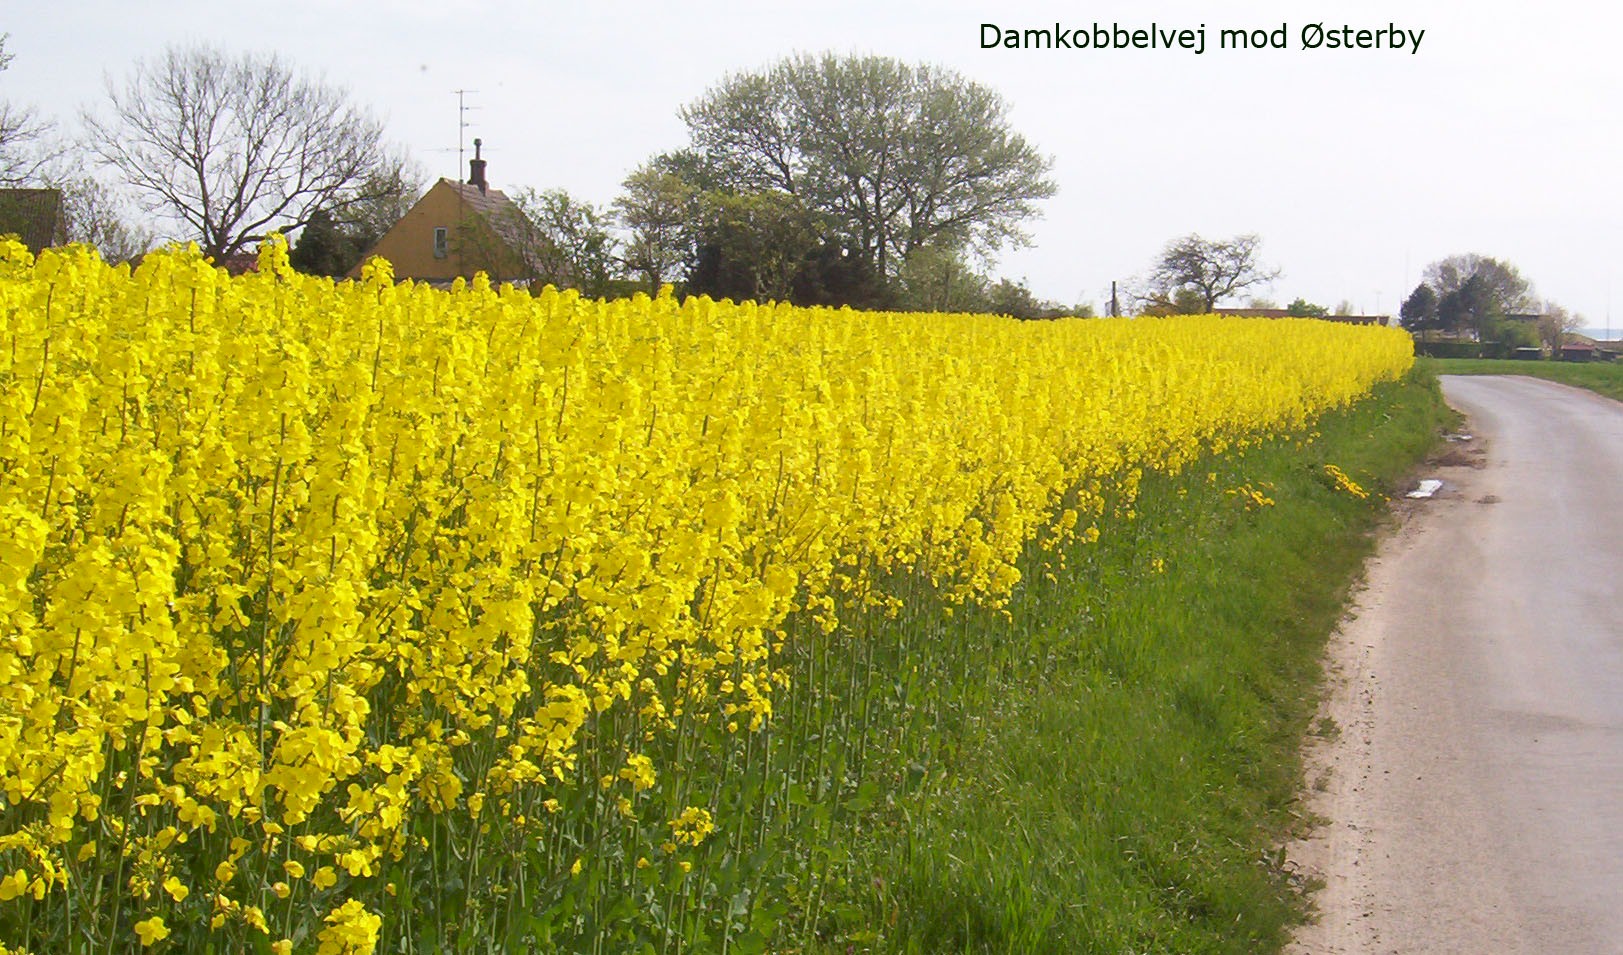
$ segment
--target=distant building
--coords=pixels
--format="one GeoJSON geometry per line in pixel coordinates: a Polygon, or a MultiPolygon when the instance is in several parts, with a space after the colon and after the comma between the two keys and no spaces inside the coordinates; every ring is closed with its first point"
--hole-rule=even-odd
{"type": "Polygon", "coordinates": [[[1608,356],[1592,341],[1577,340],[1565,343],[1561,348],[1558,357],[1564,361],[1576,361],[1580,362],[1602,360],[1606,360],[1608,356]]]}
{"type": "MultiPolygon", "coordinates": [[[[1235,317],[1279,318],[1302,317],[1293,315],[1288,309],[1274,308],[1215,308],[1214,314],[1235,317]]],[[[1391,325],[1391,317],[1384,315],[1325,315],[1317,317],[1321,320],[1360,325],[1391,325]]]]}
{"type": "Polygon", "coordinates": [[[35,188],[0,189],[0,235],[15,235],[36,254],[43,249],[66,244],[66,219],[61,191],[57,189],[35,188]]]}
{"type": "Polygon", "coordinates": [[[258,260],[259,250],[256,246],[254,249],[240,250],[230,255],[212,260],[218,268],[224,268],[231,276],[238,276],[258,271],[258,260]]]}
{"type": "MultiPolygon", "coordinates": [[[[447,285],[457,278],[472,278],[477,271],[487,272],[493,282],[525,283],[538,272],[531,254],[530,225],[520,209],[501,191],[490,188],[486,177],[486,162],[480,155],[482,140],[474,139],[475,156],[470,162],[470,176],[464,184],[441,178],[363,257],[363,261],[379,255],[393,263],[395,278],[447,285]]],[[[360,272],[359,264],[349,274],[355,278],[360,272]]]]}

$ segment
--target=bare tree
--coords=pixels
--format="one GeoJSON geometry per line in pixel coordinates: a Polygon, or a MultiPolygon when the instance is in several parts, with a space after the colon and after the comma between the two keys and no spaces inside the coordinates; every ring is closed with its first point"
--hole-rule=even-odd
{"type": "Polygon", "coordinates": [[[96,248],[105,262],[116,263],[134,260],[157,244],[157,236],[143,223],[129,215],[125,200],[116,190],[90,176],[81,176],[76,178],[59,180],[54,184],[62,190],[66,237],[69,242],[85,243],[96,248]]]}
{"type": "Polygon", "coordinates": [[[1242,290],[1273,282],[1281,273],[1260,263],[1257,256],[1260,238],[1254,234],[1240,235],[1228,240],[1206,240],[1195,233],[1167,244],[1148,278],[1148,289],[1141,298],[1147,311],[1179,313],[1194,311],[1211,312],[1219,301],[1242,290]]]}
{"type": "Polygon", "coordinates": [[[337,217],[349,206],[367,199],[367,186],[386,159],[380,122],[349,102],[345,92],[301,76],[277,57],[248,54],[233,58],[207,48],[170,48],[154,62],[139,62],[123,89],[107,81],[110,116],[84,115],[89,146],[102,163],[115,171],[142,197],[149,210],[179,221],[211,256],[227,257],[275,229],[290,230],[303,225],[319,209],[337,217]]]}
{"type": "MultiPolygon", "coordinates": [[[[51,124],[40,119],[31,108],[17,106],[0,99],[0,187],[16,187],[34,180],[48,158],[47,151],[42,148],[51,128],[51,124]]],[[[6,53],[4,47],[9,34],[0,34],[0,73],[7,69],[14,55],[6,53]]]]}

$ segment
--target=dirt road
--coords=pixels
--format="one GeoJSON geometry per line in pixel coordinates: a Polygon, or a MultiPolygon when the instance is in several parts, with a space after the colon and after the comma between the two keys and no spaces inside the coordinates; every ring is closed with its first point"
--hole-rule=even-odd
{"type": "Polygon", "coordinates": [[[1328,820],[1310,841],[1289,847],[1290,856],[1327,884],[1317,897],[1321,921],[1303,930],[1289,951],[1306,955],[1338,953],[1623,953],[1623,506],[1623,403],[1533,379],[1446,377],[1443,388],[1450,404],[1467,415],[1470,441],[1457,441],[1430,475],[1446,482],[1434,500],[1402,502],[1403,528],[1381,548],[1353,616],[1332,641],[1328,736],[1309,753],[1310,809],[1328,820]]]}

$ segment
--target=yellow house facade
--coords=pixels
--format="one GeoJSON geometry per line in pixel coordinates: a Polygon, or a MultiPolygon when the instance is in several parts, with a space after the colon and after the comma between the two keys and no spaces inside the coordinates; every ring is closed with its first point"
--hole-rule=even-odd
{"type": "MultiPolygon", "coordinates": [[[[480,140],[475,140],[476,156],[470,163],[470,179],[462,184],[442,177],[363,257],[363,261],[379,255],[393,263],[395,278],[443,284],[483,271],[495,282],[526,282],[536,273],[527,253],[529,224],[517,206],[503,192],[489,188],[485,175],[485,161],[479,157],[480,140]]],[[[359,275],[359,264],[350,273],[352,277],[359,275]]]]}

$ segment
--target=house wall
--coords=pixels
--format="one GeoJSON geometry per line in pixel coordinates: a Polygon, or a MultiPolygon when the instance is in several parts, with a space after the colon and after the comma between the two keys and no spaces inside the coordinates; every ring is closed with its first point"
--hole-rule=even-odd
{"type": "MultiPolygon", "coordinates": [[[[448,282],[458,277],[470,278],[478,271],[485,271],[498,281],[512,278],[517,272],[511,254],[449,181],[441,178],[363,257],[381,256],[393,263],[395,278],[437,282],[448,282]],[[435,257],[435,228],[447,229],[447,250],[444,258],[435,257]]],[[[351,273],[352,278],[360,273],[358,265],[351,273]]]]}
{"type": "Polygon", "coordinates": [[[62,213],[62,195],[60,190],[39,188],[16,188],[12,189],[0,189],[0,235],[15,235],[36,254],[46,247],[60,246],[66,243],[65,219],[62,213]]]}
{"type": "Polygon", "coordinates": [[[387,259],[393,264],[396,278],[436,281],[449,281],[461,275],[471,277],[473,270],[465,270],[456,243],[450,243],[450,250],[445,258],[436,258],[434,254],[434,228],[446,228],[453,237],[461,225],[469,216],[457,192],[444,180],[440,180],[382,237],[366,257],[377,255],[387,259]]]}

